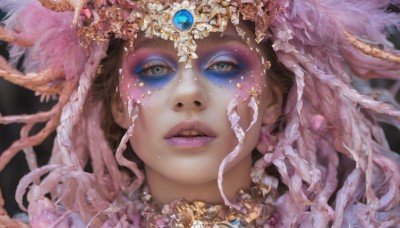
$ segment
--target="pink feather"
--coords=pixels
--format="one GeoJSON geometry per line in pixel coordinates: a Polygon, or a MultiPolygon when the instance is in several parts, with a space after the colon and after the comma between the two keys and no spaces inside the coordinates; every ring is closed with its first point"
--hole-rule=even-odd
{"type": "Polygon", "coordinates": [[[24,68],[26,72],[34,72],[43,70],[47,68],[63,68],[68,79],[78,76],[83,70],[84,65],[81,63],[86,62],[86,55],[81,47],[76,28],[72,27],[73,12],[54,12],[45,8],[39,3],[35,1],[18,1],[22,4],[13,3],[15,4],[0,3],[0,9],[8,10],[10,13],[15,12],[12,16],[7,19],[5,23],[7,28],[18,32],[20,38],[29,40],[35,45],[28,49],[23,49],[16,47],[11,48],[10,53],[11,62],[16,63],[21,56],[25,54],[24,68]]]}

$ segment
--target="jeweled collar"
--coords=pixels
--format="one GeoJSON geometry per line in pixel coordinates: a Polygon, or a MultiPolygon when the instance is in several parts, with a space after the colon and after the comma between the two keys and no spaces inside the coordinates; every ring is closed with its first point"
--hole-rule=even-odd
{"type": "Polygon", "coordinates": [[[263,227],[267,224],[271,227],[275,226],[279,220],[279,215],[275,210],[275,200],[277,196],[277,188],[260,183],[246,191],[242,190],[238,191],[238,203],[240,210],[228,207],[224,205],[214,205],[199,201],[190,202],[186,200],[176,200],[169,204],[164,205],[161,210],[157,210],[156,205],[151,201],[151,197],[147,192],[143,192],[142,199],[145,205],[140,212],[143,217],[141,225],[143,227],[159,228],[166,227],[186,228],[189,227],[194,228],[217,227],[263,227]]]}

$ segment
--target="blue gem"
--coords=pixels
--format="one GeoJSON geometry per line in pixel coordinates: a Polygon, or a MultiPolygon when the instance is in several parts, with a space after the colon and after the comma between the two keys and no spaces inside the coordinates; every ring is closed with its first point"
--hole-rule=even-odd
{"type": "Polygon", "coordinates": [[[181,10],[178,10],[180,11],[176,12],[173,18],[173,24],[175,28],[181,31],[185,31],[191,29],[191,26],[192,28],[194,22],[194,18],[192,14],[187,10],[183,10],[185,9],[181,10]]]}
{"type": "Polygon", "coordinates": [[[236,226],[240,225],[241,220],[240,219],[236,219],[236,220],[230,222],[231,225],[236,226]]]}

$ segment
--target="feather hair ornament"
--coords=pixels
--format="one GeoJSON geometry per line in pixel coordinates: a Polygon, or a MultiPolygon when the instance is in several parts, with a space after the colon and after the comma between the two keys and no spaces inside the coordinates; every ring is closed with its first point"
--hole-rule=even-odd
{"type": "MultiPolygon", "coordinates": [[[[395,99],[399,91],[400,51],[394,49],[387,38],[389,26],[400,27],[400,15],[386,10],[390,4],[399,5],[399,0],[210,0],[197,1],[65,0],[29,0],[23,1],[1,0],[0,9],[7,12],[7,17],[0,29],[0,39],[10,44],[10,61],[0,58],[0,76],[13,83],[34,91],[45,99],[54,96],[58,97],[58,103],[50,110],[28,115],[0,116],[0,124],[23,123],[23,127],[20,138],[0,155],[0,172],[18,152],[24,150],[33,170],[21,180],[16,195],[20,207],[31,215],[31,226],[113,226],[128,227],[129,223],[138,225],[140,218],[139,208],[143,206],[137,189],[143,182],[143,173],[133,161],[127,160],[122,152],[133,129],[133,124],[118,148],[111,148],[107,135],[103,132],[101,111],[107,107],[93,95],[93,83],[102,72],[102,64],[107,55],[108,45],[115,39],[124,39],[134,47],[138,33],[173,41],[183,63],[196,58],[196,40],[207,37],[210,32],[223,32],[228,23],[234,24],[240,36],[246,37],[237,25],[246,20],[254,21],[256,41],[263,45],[269,40],[280,63],[292,73],[294,85],[288,93],[286,104],[283,110],[286,121],[284,128],[273,135],[274,146],[267,145],[270,132],[261,131],[261,148],[266,148],[262,159],[256,162],[256,169],[261,170],[273,165],[278,171],[280,181],[289,189],[277,199],[276,208],[280,215],[278,227],[345,227],[354,226],[377,227],[400,227],[400,156],[391,150],[378,122],[389,123],[400,130],[400,108],[395,99]],[[208,16],[207,20],[197,22],[189,33],[176,32],[169,23],[161,27],[159,18],[170,19],[173,6],[194,10],[198,17],[202,13],[208,16]],[[32,147],[42,143],[54,131],[58,131],[49,165],[38,168],[32,147]],[[361,79],[389,79],[397,81],[389,91],[377,90],[366,83],[357,90],[354,84],[361,79]],[[46,124],[39,133],[31,134],[31,128],[40,122],[46,124]],[[23,73],[14,68],[23,57],[23,73]],[[94,169],[93,173],[83,171],[89,161],[94,169]],[[22,202],[26,194],[29,205],[26,209],[22,202]],[[216,13],[206,9],[220,9],[216,13]]],[[[2,208],[0,216],[0,226],[24,226],[21,222],[10,219],[2,208]]],[[[221,187],[223,171],[239,153],[239,148],[225,159],[221,166],[218,180],[221,187]]],[[[231,108],[229,117],[233,127],[239,117],[231,108]]],[[[235,133],[242,140],[243,129],[236,128],[235,133]]],[[[224,197],[226,205],[234,206],[224,197]]],[[[0,207],[4,201],[0,197],[0,207]]]]}

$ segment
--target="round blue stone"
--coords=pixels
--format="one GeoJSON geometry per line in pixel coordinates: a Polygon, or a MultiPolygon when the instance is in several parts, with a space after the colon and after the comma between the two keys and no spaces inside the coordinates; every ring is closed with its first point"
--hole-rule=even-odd
{"type": "Polygon", "coordinates": [[[194,18],[192,14],[187,10],[185,10],[184,9],[176,12],[173,18],[173,24],[175,28],[181,31],[185,31],[191,29],[191,26],[192,28],[194,22],[194,18]]]}
{"type": "Polygon", "coordinates": [[[240,221],[241,223],[240,219],[236,219],[236,220],[230,222],[231,225],[236,226],[240,225],[240,221]]]}

